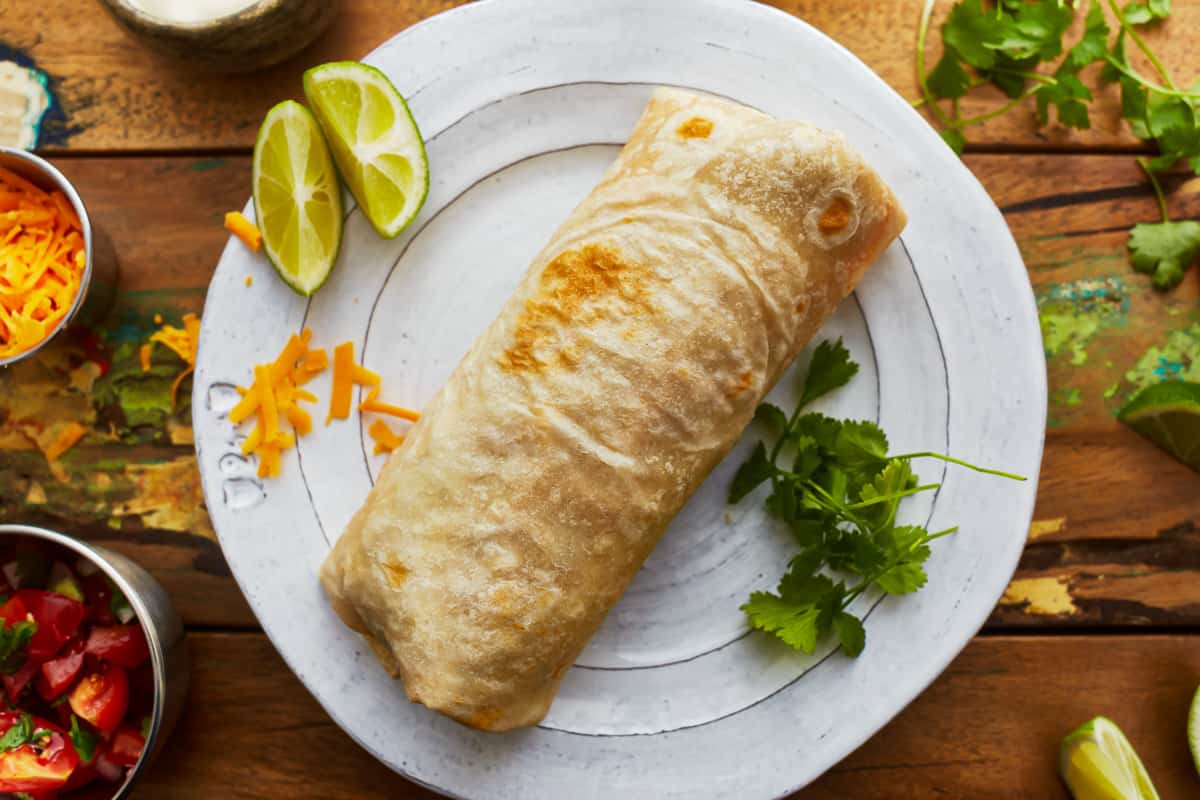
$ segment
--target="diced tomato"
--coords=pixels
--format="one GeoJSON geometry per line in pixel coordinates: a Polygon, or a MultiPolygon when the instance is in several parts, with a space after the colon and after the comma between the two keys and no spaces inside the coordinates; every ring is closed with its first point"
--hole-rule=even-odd
{"type": "MultiPolygon", "coordinates": [[[[67,735],[55,725],[38,718],[33,718],[34,730],[41,728],[50,731],[48,740],[40,742],[39,746],[29,743],[0,753],[0,792],[40,792],[56,790],[64,786],[78,762],[78,756],[67,735]]],[[[21,712],[0,712],[0,729],[5,732],[19,720],[21,712]]]]}
{"type": "Polygon", "coordinates": [[[125,767],[133,767],[140,758],[144,747],[145,741],[139,731],[127,725],[121,727],[114,735],[109,745],[108,756],[113,762],[125,767]]]}
{"type": "Polygon", "coordinates": [[[79,788],[89,784],[95,780],[98,776],[95,766],[80,760],[61,790],[66,791],[79,788]]]}
{"type": "Polygon", "coordinates": [[[93,628],[87,638],[86,652],[106,661],[128,668],[138,667],[149,658],[149,648],[142,628],[137,624],[93,628]]]}
{"type": "Polygon", "coordinates": [[[129,703],[129,686],[127,674],[123,668],[112,664],[102,671],[90,673],[82,678],[69,695],[69,704],[74,712],[103,732],[109,734],[116,730],[123,718],[129,703]]]}
{"type": "Polygon", "coordinates": [[[27,659],[23,666],[11,675],[0,675],[0,679],[3,683],[7,696],[11,705],[16,705],[21,693],[29,682],[39,671],[39,664],[32,659],[27,659]]]}
{"type": "Polygon", "coordinates": [[[46,591],[22,589],[14,595],[21,600],[32,615],[38,627],[29,643],[29,658],[41,662],[53,657],[67,640],[74,635],[83,619],[84,613],[83,605],[62,595],[46,591]]]}
{"type": "Polygon", "coordinates": [[[110,584],[101,572],[81,578],[81,583],[87,603],[87,616],[98,625],[111,625],[116,623],[116,619],[111,610],[112,590],[110,584]]]}
{"type": "Polygon", "coordinates": [[[72,683],[82,670],[84,663],[85,642],[81,639],[75,639],[63,654],[42,664],[37,680],[37,688],[40,695],[44,700],[53,701],[69,689],[72,683]]]}
{"type": "Polygon", "coordinates": [[[26,607],[20,598],[14,595],[10,597],[3,605],[0,605],[0,616],[4,621],[5,627],[10,627],[17,622],[25,621],[28,612],[26,607]]]}

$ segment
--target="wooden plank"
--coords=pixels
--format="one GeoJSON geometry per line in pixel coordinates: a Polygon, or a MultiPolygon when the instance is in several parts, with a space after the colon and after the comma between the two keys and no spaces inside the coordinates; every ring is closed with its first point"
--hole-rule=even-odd
{"type": "MultiPolygon", "coordinates": [[[[1200,478],[1115,421],[1115,411],[1135,389],[1150,379],[1166,352],[1168,367],[1200,371],[1200,283],[1195,272],[1173,293],[1159,294],[1130,269],[1123,248],[1128,225],[1155,216],[1153,201],[1129,156],[1027,157],[982,154],[967,161],[1002,207],[1023,251],[1047,326],[1051,419],[1033,538],[1008,599],[992,618],[995,625],[1199,624],[1200,608],[1190,587],[1200,580],[1200,478]]],[[[219,555],[205,512],[191,458],[188,399],[171,409],[168,387],[183,365],[169,353],[158,352],[151,373],[141,373],[136,348],[154,328],[155,313],[176,322],[182,312],[201,310],[204,288],[226,240],[220,213],[243,204],[250,183],[247,157],[219,158],[59,158],[113,241],[122,265],[122,291],[89,356],[87,340],[68,342],[32,364],[0,373],[0,518],[39,520],[130,551],[166,581],[189,623],[246,626],[255,624],[219,555]],[[74,420],[88,424],[90,435],[61,459],[59,477],[15,430],[34,418],[41,424],[74,420]],[[79,364],[92,356],[109,366],[89,392],[79,364]]],[[[1176,192],[1177,212],[1200,214],[1200,197],[1183,188],[1176,192]]]]}
{"type": "MultiPolygon", "coordinates": [[[[457,4],[458,0],[359,0],[343,3],[341,15],[331,30],[306,51],[284,64],[256,75],[230,78],[201,75],[141,48],[87,0],[9,0],[0,21],[0,41],[47,73],[65,111],[45,146],[89,150],[210,148],[249,148],[265,110],[281,99],[300,96],[300,75],[307,66],[331,60],[360,57],[393,35],[419,20],[457,4]],[[88,36],[79,36],[78,22],[86,14],[88,36]]],[[[922,0],[881,3],[874,0],[773,0],[772,4],[809,22],[854,52],[906,98],[915,99],[914,44],[922,0]]],[[[1137,144],[1117,118],[1118,98],[1110,86],[1099,91],[1091,131],[1067,131],[1056,125],[1043,131],[1035,128],[1032,103],[971,130],[971,141],[980,146],[1015,146],[1044,148],[1127,147],[1137,144]]],[[[1200,29],[1200,0],[1176,0],[1173,19],[1160,29],[1149,29],[1145,36],[1175,74],[1181,86],[1194,80],[1194,32],[1200,29]]],[[[973,115],[998,106],[998,92],[963,102],[963,115],[973,115]]],[[[950,2],[938,2],[938,19],[949,9],[950,2]]],[[[1084,75],[1094,80],[1094,67],[1084,75]]]]}
{"type": "MultiPolygon", "coordinates": [[[[795,799],[853,798],[1016,797],[1067,798],[1055,771],[1060,737],[1082,721],[1103,713],[1118,722],[1136,746],[1163,797],[1194,796],[1197,778],[1186,745],[1184,721],[1200,668],[1200,638],[1193,636],[987,637],[976,639],[934,684],[888,726],[795,799]]],[[[133,797],[184,800],[286,798],[429,800],[438,796],[392,774],[340,731],[287,669],[262,634],[191,634],[194,676],[190,703],[161,760],[153,766],[133,797]]]]}

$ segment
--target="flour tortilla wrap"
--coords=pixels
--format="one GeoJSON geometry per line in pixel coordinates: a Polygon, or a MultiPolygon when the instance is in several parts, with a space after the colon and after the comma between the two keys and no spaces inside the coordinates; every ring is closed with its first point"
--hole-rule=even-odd
{"type": "Polygon", "coordinates": [[[537,724],[547,712],[561,679],[684,503],[737,441],[765,394],[906,222],[893,193],[838,134],[771,117],[728,101],[662,88],[655,95],[619,157],[536,258],[511,298],[471,348],[388,463],[322,568],[322,581],[339,616],[367,639],[388,670],[402,680],[409,698],[475,728],[500,731],[537,724]]]}

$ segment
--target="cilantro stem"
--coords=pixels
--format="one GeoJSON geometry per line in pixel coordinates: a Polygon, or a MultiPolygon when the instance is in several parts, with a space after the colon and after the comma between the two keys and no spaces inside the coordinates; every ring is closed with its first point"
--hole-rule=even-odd
{"type": "Polygon", "coordinates": [[[1170,221],[1168,209],[1163,190],[1155,174],[1150,168],[1148,161],[1143,157],[1138,157],[1136,161],[1148,178],[1154,190],[1163,223],[1170,221]]]}
{"type": "Polygon", "coordinates": [[[929,25],[935,0],[925,0],[918,29],[916,60],[917,81],[922,95],[932,114],[941,124],[952,128],[957,127],[938,105],[928,85],[925,67],[926,42],[929,25]]]}
{"type": "Polygon", "coordinates": [[[1120,73],[1132,79],[1144,87],[1159,94],[1190,99],[1200,99],[1200,92],[1181,90],[1173,86],[1167,87],[1147,80],[1135,71],[1109,54],[1104,60],[1120,73]]]}
{"type": "Polygon", "coordinates": [[[1122,30],[1124,30],[1135,44],[1147,57],[1169,87],[1173,90],[1178,90],[1165,66],[1148,46],[1133,26],[1127,23],[1123,15],[1116,4],[1116,0],[1107,0],[1109,7],[1116,18],[1122,30]]]}
{"type": "Polygon", "coordinates": [[[1040,87],[1035,86],[1028,89],[1016,98],[993,110],[973,117],[961,118],[956,121],[956,126],[961,128],[967,126],[983,123],[993,118],[1001,116],[1010,111],[1029,97],[1036,93],[1040,87]]]}
{"type": "Polygon", "coordinates": [[[1008,472],[981,467],[945,454],[928,451],[922,451],[902,455],[888,456],[892,459],[908,459],[928,457],[959,465],[981,473],[994,475],[1020,481],[1026,481],[1027,477],[1008,472]]]}
{"type": "Polygon", "coordinates": [[[913,495],[922,492],[932,490],[939,488],[941,484],[935,483],[919,486],[909,489],[879,496],[869,499],[850,504],[845,505],[844,508],[849,509],[858,509],[886,502],[913,495]]]}
{"type": "Polygon", "coordinates": [[[927,536],[924,540],[925,543],[954,533],[959,530],[958,526],[953,526],[951,527],[927,536]]]}

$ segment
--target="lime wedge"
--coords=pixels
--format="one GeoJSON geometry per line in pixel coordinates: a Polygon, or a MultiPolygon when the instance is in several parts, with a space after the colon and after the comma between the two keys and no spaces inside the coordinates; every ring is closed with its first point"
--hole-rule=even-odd
{"type": "Polygon", "coordinates": [[[1077,728],[1065,737],[1060,747],[1060,773],[1076,800],[1158,800],[1159,796],[1138,756],[1121,730],[1111,721],[1103,717],[1096,717],[1077,728]]]}
{"type": "Polygon", "coordinates": [[[334,166],[319,126],[310,112],[295,101],[284,101],[270,109],[263,121],[255,146],[253,160],[253,194],[257,224],[263,236],[264,251],[284,281],[302,295],[309,296],[323,285],[335,264],[342,236],[343,218],[340,191],[334,166]]]}
{"type": "Polygon", "coordinates": [[[1181,462],[1200,472],[1200,384],[1183,381],[1168,381],[1147,387],[1130,400],[1119,413],[1117,418],[1171,454],[1181,462]]]}
{"type": "Polygon", "coordinates": [[[1188,743],[1197,771],[1200,772],[1200,688],[1198,688],[1191,703],[1187,722],[1188,728],[1188,743]]]}
{"type": "Polygon", "coordinates": [[[327,137],[343,179],[377,232],[385,238],[393,238],[412,221],[425,201],[429,183],[427,159],[421,135],[404,99],[383,73],[373,67],[357,62],[335,62],[311,68],[304,75],[303,84],[306,97],[327,137]]]}

